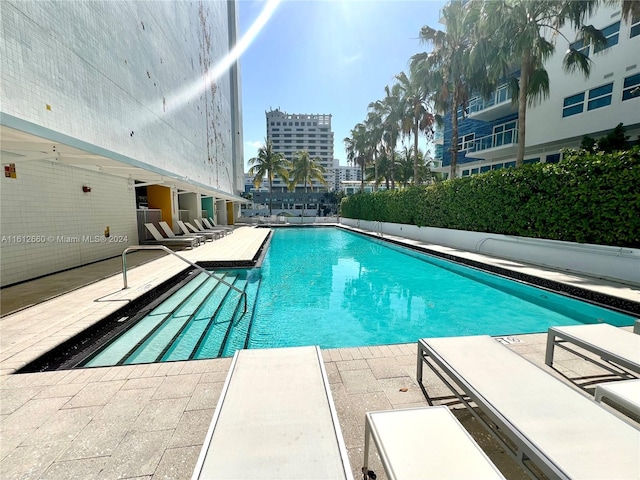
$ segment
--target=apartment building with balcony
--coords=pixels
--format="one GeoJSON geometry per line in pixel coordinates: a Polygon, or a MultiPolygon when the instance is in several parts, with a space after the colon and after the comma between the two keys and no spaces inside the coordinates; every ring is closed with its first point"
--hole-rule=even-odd
{"type": "MultiPolygon", "coordinates": [[[[619,6],[601,5],[588,23],[602,30],[607,38],[607,46],[596,52],[592,45],[573,44],[588,54],[592,64],[591,74],[586,80],[581,73],[566,74],[562,66],[563,57],[570,44],[561,36],[555,37],[556,53],[545,65],[550,80],[550,97],[527,111],[525,163],[547,162],[554,163],[560,161],[564,148],[578,148],[585,134],[597,139],[604,136],[622,122],[631,141],[637,140],[640,133],[640,24],[640,18],[635,18],[628,22],[622,19],[619,6]]],[[[458,164],[455,176],[466,176],[497,169],[515,166],[518,137],[517,101],[513,103],[505,80],[488,99],[472,95],[464,112],[459,108],[458,164]]],[[[442,158],[442,167],[433,170],[449,173],[451,160],[452,134],[450,114],[446,113],[442,138],[435,141],[437,159],[442,158]]],[[[571,41],[576,39],[576,32],[567,26],[562,33],[571,41]]]]}

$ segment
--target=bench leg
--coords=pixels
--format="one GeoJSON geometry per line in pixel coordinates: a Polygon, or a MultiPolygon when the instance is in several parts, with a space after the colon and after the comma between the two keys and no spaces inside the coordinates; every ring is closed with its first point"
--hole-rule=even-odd
{"type": "Polygon", "coordinates": [[[416,375],[417,381],[427,401],[429,406],[433,406],[432,400],[430,398],[423,383],[423,369],[424,357],[423,350],[418,342],[417,357],[417,370],[416,375]]]}
{"type": "Polygon", "coordinates": [[[363,480],[367,480],[368,476],[368,463],[370,443],[370,438],[371,434],[369,421],[368,416],[365,416],[365,433],[364,456],[364,460],[362,470],[363,476],[363,480]]]}
{"type": "Polygon", "coordinates": [[[545,360],[546,365],[551,366],[553,365],[554,348],[556,343],[555,340],[555,335],[550,329],[547,336],[547,342],[545,360]]]}

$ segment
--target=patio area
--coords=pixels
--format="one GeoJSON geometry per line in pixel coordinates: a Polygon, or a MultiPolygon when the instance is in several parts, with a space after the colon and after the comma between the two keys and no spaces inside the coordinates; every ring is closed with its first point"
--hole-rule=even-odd
{"type": "MultiPolygon", "coordinates": [[[[72,271],[38,279],[43,288],[36,288],[29,282],[2,290],[2,312],[21,308],[19,303],[4,303],[19,298],[26,307],[0,318],[0,416],[1,420],[0,470],[6,479],[189,479],[194,468],[231,362],[229,358],[221,359],[85,369],[14,375],[15,371],[43,353],[184,269],[184,263],[173,256],[161,255],[153,258],[139,257],[138,265],[128,273],[130,289],[122,290],[122,275],[117,273],[117,260],[83,267],[82,274],[72,271]],[[38,297],[45,285],[49,285],[47,302],[38,297]]],[[[365,411],[428,406],[416,381],[417,345],[413,343],[387,346],[324,349],[322,353],[354,477],[359,479],[363,456],[365,411]]],[[[553,369],[544,364],[546,334],[533,334],[501,339],[506,346],[566,382],[591,396],[596,383],[618,378],[615,373],[562,350],[558,351],[553,369]]],[[[448,405],[508,479],[529,478],[478,424],[431,372],[426,372],[425,385],[438,399],[437,403],[448,405]]],[[[207,260],[245,260],[253,258],[270,230],[262,228],[239,227],[228,237],[179,254],[192,261],[207,260]]],[[[509,262],[516,268],[577,282],[614,292],[636,302],[640,292],[632,288],[509,262]]],[[[375,454],[370,456],[370,466],[382,480],[385,474],[375,454]]],[[[506,263],[502,260],[487,258],[483,261],[506,263]]]]}

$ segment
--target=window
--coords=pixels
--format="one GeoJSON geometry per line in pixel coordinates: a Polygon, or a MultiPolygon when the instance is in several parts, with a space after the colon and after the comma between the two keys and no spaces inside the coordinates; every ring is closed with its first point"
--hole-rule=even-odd
{"type": "Polygon", "coordinates": [[[305,130],[301,128],[297,128],[296,131],[303,131],[305,130]]]}
{"type": "Polygon", "coordinates": [[[478,174],[479,170],[478,168],[472,168],[471,171],[472,176],[474,174],[478,174]]]}
{"type": "Polygon", "coordinates": [[[272,131],[275,132],[281,130],[278,128],[273,128],[272,131]]]}
{"type": "Polygon", "coordinates": [[[623,84],[623,90],[622,99],[623,101],[631,99],[640,97],[640,74],[636,74],[625,78],[623,84]]]}
{"type": "Polygon", "coordinates": [[[480,167],[480,173],[483,173],[488,171],[492,168],[491,167],[490,165],[488,165],[480,167]]]}
{"type": "Polygon", "coordinates": [[[504,164],[502,163],[498,164],[496,164],[492,166],[492,170],[498,170],[503,168],[504,166],[504,164]]]}
{"type": "Polygon", "coordinates": [[[640,12],[632,17],[631,23],[630,34],[630,38],[640,35],[640,12]]]}
{"type": "Polygon", "coordinates": [[[523,162],[523,164],[534,164],[539,162],[540,160],[540,158],[538,156],[537,158],[525,159],[523,162]]]}
{"type": "Polygon", "coordinates": [[[279,122],[275,123],[279,126],[281,125],[281,122],[279,122]]]}
{"type": "Polygon", "coordinates": [[[313,122],[313,126],[317,126],[317,122],[313,122]]]}
{"type": "Polygon", "coordinates": [[[601,47],[594,46],[594,53],[598,53],[598,52],[611,47],[618,44],[619,37],[620,21],[602,29],[602,33],[606,39],[606,45],[601,47]]]}
{"type": "Polygon", "coordinates": [[[299,126],[299,122],[295,122],[295,126],[299,126]]]}
{"type": "Polygon", "coordinates": [[[582,39],[570,44],[570,48],[582,53],[583,54],[587,57],[589,57],[590,51],[590,43],[585,43],[584,39],[582,39]]]}
{"type": "Polygon", "coordinates": [[[563,118],[566,117],[578,114],[583,112],[584,106],[584,102],[585,92],[581,92],[581,93],[565,98],[563,104],[563,110],[562,114],[563,118]]]}
{"type": "Polygon", "coordinates": [[[307,122],[306,124],[307,126],[311,126],[311,122],[307,122]]]}
{"type": "Polygon", "coordinates": [[[270,123],[271,126],[274,126],[275,123],[272,121],[270,123]]]}
{"type": "Polygon", "coordinates": [[[494,139],[494,143],[493,147],[503,146],[502,145],[514,143],[515,137],[516,121],[512,121],[503,124],[494,126],[493,129],[494,139]]]}
{"type": "Polygon", "coordinates": [[[560,153],[555,154],[547,155],[546,158],[545,162],[548,163],[557,163],[560,161],[560,157],[561,157],[560,153]]]}
{"type": "Polygon", "coordinates": [[[475,140],[475,133],[471,133],[471,134],[464,135],[464,136],[460,138],[460,140],[458,144],[458,150],[468,150],[472,149],[474,140],[475,140]]]}
{"type": "Polygon", "coordinates": [[[611,104],[612,97],[613,83],[610,83],[591,90],[589,92],[587,107],[588,111],[607,106],[611,104]]]}

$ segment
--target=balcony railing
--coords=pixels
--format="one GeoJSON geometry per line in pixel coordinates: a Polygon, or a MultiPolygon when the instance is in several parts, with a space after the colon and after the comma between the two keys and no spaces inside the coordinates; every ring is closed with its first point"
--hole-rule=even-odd
{"type": "Polygon", "coordinates": [[[485,137],[481,137],[465,143],[465,145],[467,152],[467,156],[472,156],[468,153],[474,152],[478,152],[490,149],[517,144],[518,133],[517,124],[512,128],[506,129],[502,131],[494,133],[485,137]]]}
{"type": "Polygon", "coordinates": [[[468,115],[470,116],[481,111],[506,102],[511,102],[511,94],[507,84],[503,84],[495,91],[489,99],[485,99],[482,97],[474,97],[469,101],[468,108],[468,115]]]}

